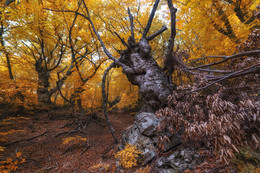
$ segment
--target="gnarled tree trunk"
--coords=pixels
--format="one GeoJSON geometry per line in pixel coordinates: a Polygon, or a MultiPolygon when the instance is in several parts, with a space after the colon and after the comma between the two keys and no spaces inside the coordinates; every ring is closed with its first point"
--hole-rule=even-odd
{"type": "MultiPolygon", "coordinates": [[[[133,17],[128,7],[129,20],[130,18],[131,35],[129,38],[127,44],[115,31],[115,33],[121,41],[127,48],[126,50],[122,51],[121,56],[119,59],[114,58],[109,52],[106,47],[100,36],[96,30],[94,25],[90,17],[88,9],[86,5],[83,0],[84,6],[87,12],[88,16],[81,15],[88,19],[92,26],[92,28],[99,40],[108,58],[114,61],[115,65],[122,67],[124,72],[131,83],[139,86],[141,97],[142,95],[143,105],[141,111],[146,112],[154,112],[159,109],[163,107],[167,104],[167,97],[171,94],[174,89],[174,86],[168,76],[171,75],[173,71],[170,72],[171,74],[165,74],[163,69],[159,67],[159,66],[155,60],[151,55],[151,47],[148,42],[150,41],[159,35],[167,29],[165,25],[159,30],[155,33],[149,36],[146,35],[150,29],[155,13],[159,3],[159,0],[156,0],[146,26],[143,32],[142,37],[139,42],[136,42],[134,35],[134,28],[133,17]]],[[[171,28],[171,34],[169,42],[168,49],[166,55],[166,59],[173,59],[172,52],[173,52],[174,40],[176,32],[175,25],[175,14],[177,10],[173,6],[171,0],[167,0],[168,4],[170,8],[172,25],[171,28]]]]}
{"type": "Polygon", "coordinates": [[[133,84],[139,86],[140,92],[143,102],[142,110],[140,111],[147,112],[155,112],[159,108],[164,107],[167,103],[167,97],[173,92],[174,86],[168,79],[163,70],[157,63],[151,55],[151,47],[146,39],[141,39],[140,42],[133,45],[124,51],[122,52],[121,56],[120,61],[132,69],[133,69],[133,72],[124,71],[129,81],[133,84]]]}

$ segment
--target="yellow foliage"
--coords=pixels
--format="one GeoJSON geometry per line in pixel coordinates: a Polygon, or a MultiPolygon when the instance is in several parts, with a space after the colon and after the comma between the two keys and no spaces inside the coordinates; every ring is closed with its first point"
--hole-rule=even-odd
{"type": "Polygon", "coordinates": [[[110,166],[109,164],[105,163],[100,163],[98,164],[97,164],[93,166],[92,165],[89,169],[94,171],[98,171],[99,172],[101,170],[108,171],[110,166]]]}
{"type": "Polygon", "coordinates": [[[0,146],[0,151],[4,151],[4,149],[5,147],[0,146]]]}
{"type": "Polygon", "coordinates": [[[17,152],[16,154],[16,158],[13,159],[9,157],[6,161],[1,161],[0,164],[0,172],[3,173],[7,173],[12,172],[16,170],[17,170],[19,164],[21,164],[25,162],[25,160],[22,156],[21,158],[22,153],[21,152],[17,152]]]}
{"type": "Polygon", "coordinates": [[[137,164],[138,159],[142,153],[138,150],[136,146],[130,144],[126,144],[125,149],[120,151],[116,153],[115,158],[119,159],[119,164],[123,166],[123,167],[128,169],[133,167],[138,165],[137,164]]]}
{"type": "Polygon", "coordinates": [[[85,138],[83,138],[79,136],[74,136],[76,137],[70,137],[63,139],[63,143],[61,144],[65,144],[63,145],[71,143],[76,144],[81,141],[87,141],[87,139],[85,138]]]}
{"type": "Polygon", "coordinates": [[[17,130],[11,129],[13,130],[10,130],[6,132],[0,132],[0,136],[5,136],[11,134],[11,133],[20,132],[25,131],[23,130],[17,130]]]}

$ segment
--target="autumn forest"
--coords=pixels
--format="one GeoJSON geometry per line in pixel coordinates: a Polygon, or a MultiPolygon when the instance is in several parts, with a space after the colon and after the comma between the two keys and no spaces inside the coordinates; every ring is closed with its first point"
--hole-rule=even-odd
{"type": "Polygon", "coordinates": [[[255,173],[260,172],[260,21],[260,0],[81,0],[0,0],[0,172],[34,172],[38,173],[65,172],[71,173],[98,172],[169,173],[174,172],[195,173],[255,173]]]}

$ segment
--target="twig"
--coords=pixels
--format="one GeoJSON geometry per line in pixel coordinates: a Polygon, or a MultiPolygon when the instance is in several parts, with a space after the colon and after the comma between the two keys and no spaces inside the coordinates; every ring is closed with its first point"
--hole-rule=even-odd
{"type": "Polygon", "coordinates": [[[97,121],[99,120],[91,119],[92,120],[99,125],[103,127],[106,127],[106,125],[104,125],[101,123],[97,121]]]}
{"type": "Polygon", "coordinates": [[[39,137],[42,136],[48,132],[48,130],[46,131],[45,132],[30,138],[18,140],[13,142],[8,143],[4,145],[6,147],[17,143],[25,141],[29,141],[39,137]]]}
{"type": "Polygon", "coordinates": [[[104,51],[104,52],[109,59],[113,60],[116,64],[117,65],[121,66],[125,72],[130,73],[133,71],[132,69],[128,67],[124,64],[119,61],[119,60],[112,56],[112,55],[107,49],[104,43],[96,29],[92,20],[91,20],[89,12],[87,7],[84,1],[83,2],[84,6],[86,10],[88,17],[86,16],[85,18],[90,22],[92,29],[97,37],[104,51]]]}

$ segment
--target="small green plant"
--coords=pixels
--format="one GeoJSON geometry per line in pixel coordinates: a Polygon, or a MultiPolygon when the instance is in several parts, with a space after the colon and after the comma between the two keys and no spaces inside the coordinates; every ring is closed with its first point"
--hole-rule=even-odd
{"type": "Polygon", "coordinates": [[[130,144],[126,144],[125,149],[120,151],[116,153],[115,158],[119,159],[119,164],[123,166],[123,167],[128,169],[133,167],[136,166],[137,166],[137,162],[139,157],[140,157],[141,153],[137,148],[136,146],[130,144]]]}

